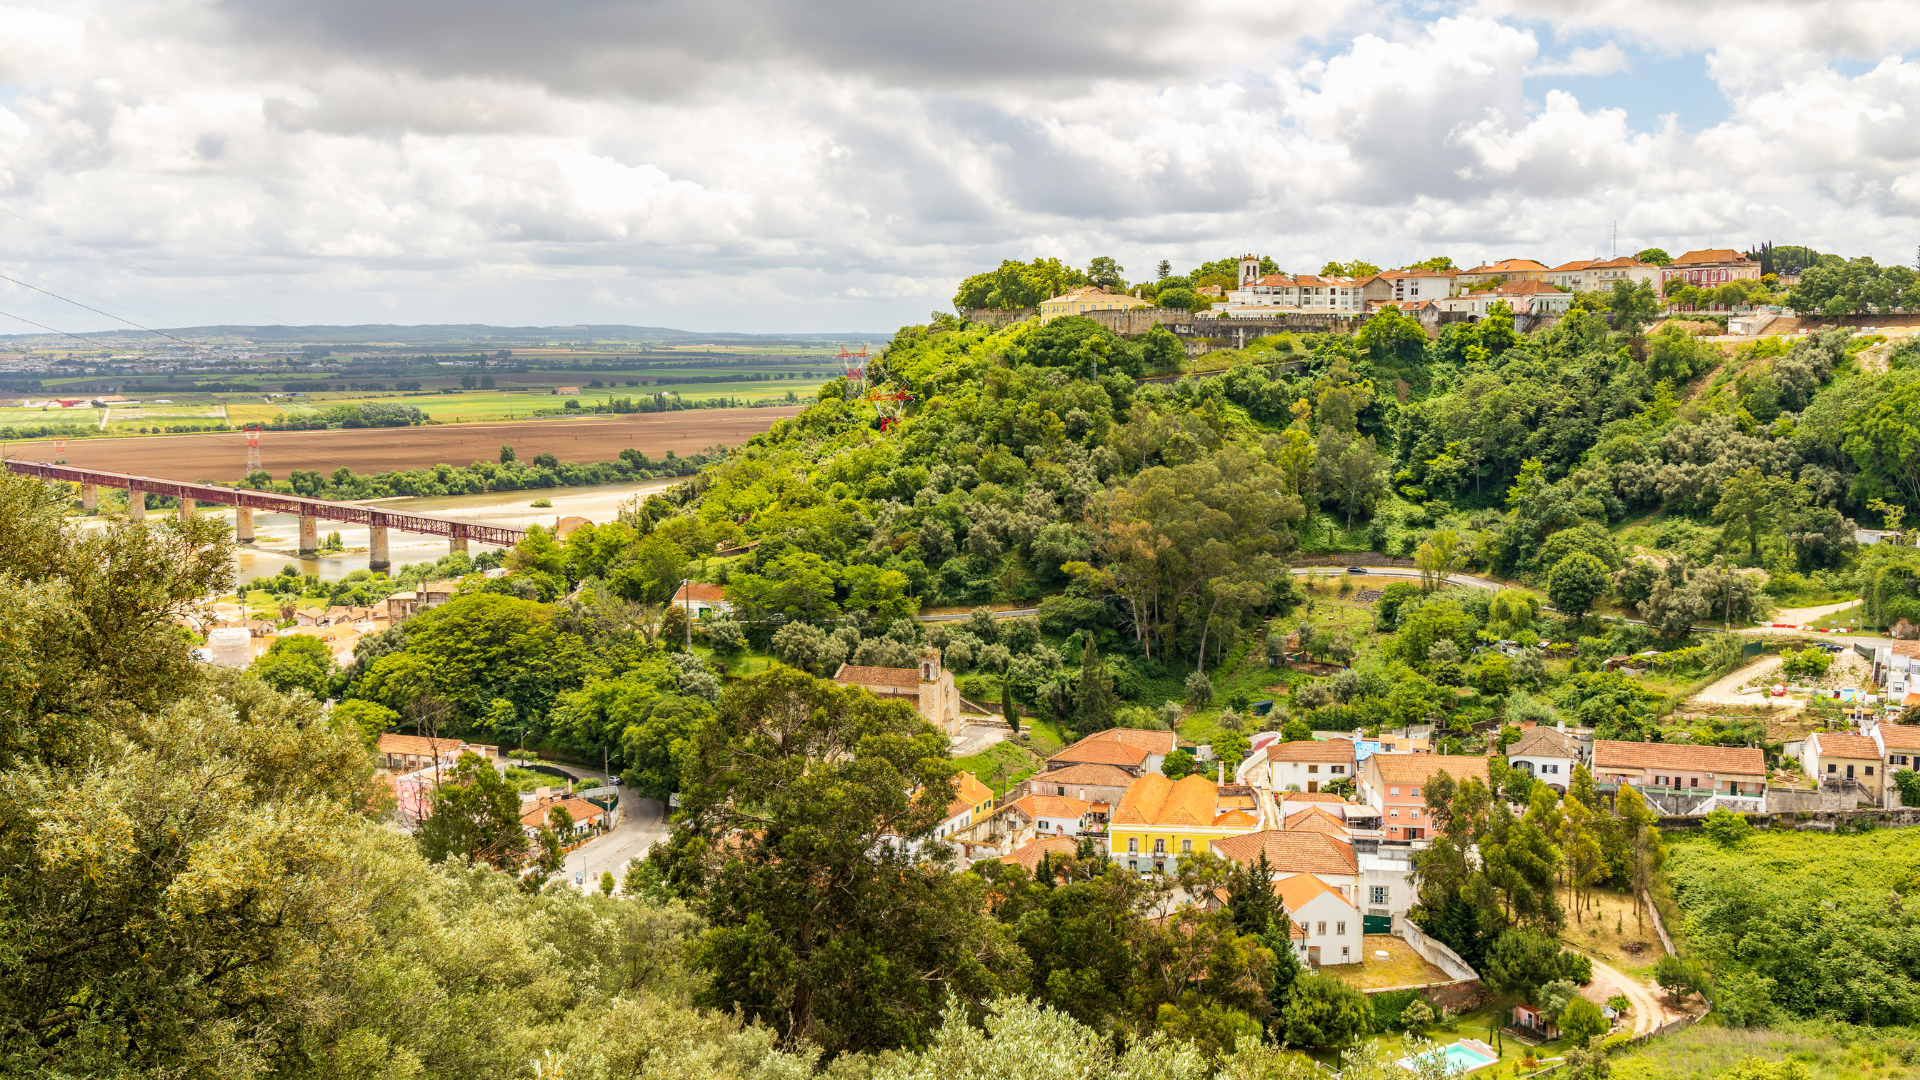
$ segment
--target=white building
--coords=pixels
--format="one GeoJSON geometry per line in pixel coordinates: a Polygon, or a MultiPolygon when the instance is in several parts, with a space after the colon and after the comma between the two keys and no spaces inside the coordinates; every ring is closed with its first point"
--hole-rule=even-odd
{"type": "Polygon", "coordinates": [[[1454,280],[1453,273],[1423,269],[1401,269],[1382,272],[1379,277],[1393,287],[1392,302],[1406,304],[1443,299],[1453,294],[1454,280]]]}
{"type": "Polygon", "coordinates": [[[726,614],[732,610],[730,602],[725,598],[724,587],[707,583],[685,582],[673,597],[672,604],[687,611],[690,618],[705,618],[709,612],[716,614],[726,614]]]}
{"type": "Polygon", "coordinates": [[[1882,802],[1888,777],[1880,762],[1884,752],[1880,742],[1867,736],[1848,732],[1822,732],[1809,733],[1802,748],[1801,761],[1807,776],[1823,786],[1846,787],[1857,784],[1872,801],[1882,802]]]}
{"type": "Polygon", "coordinates": [[[1230,314],[1236,317],[1262,317],[1266,312],[1235,310],[1249,308],[1280,308],[1303,311],[1361,312],[1365,310],[1364,292],[1367,281],[1346,277],[1323,277],[1312,275],[1267,275],[1225,294],[1230,314]]]}
{"type": "Polygon", "coordinates": [[[1920,725],[1900,725],[1881,723],[1873,728],[1873,737],[1881,753],[1882,805],[1891,809],[1903,805],[1899,791],[1893,781],[1894,774],[1901,769],[1920,770],[1920,725]]]}
{"type": "Polygon", "coordinates": [[[1008,804],[999,811],[1003,814],[1018,814],[1025,818],[1037,836],[1079,836],[1091,822],[1091,804],[1084,800],[1066,796],[1029,794],[1008,804]]]}
{"type": "Polygon", "coordinates": [[[1263,750],[1250,755],[1235,773],[1242,782],[1271,791],[1319,792],[1335,780],[1353,780],[1357,761],[1355,744],[1351,740],[1338,739],[1325,741],[1270,742],[1263,750]]]}
{"type": "Polygon", "coordinates": [[[1361,963],[1363,958],[1364,932],[1360,912],[1347,897],[1312,874],[1299,873],[1276,882],[1275,890],[1294,923],[1304,931],[1304,938],[1296,938],[1296,948],[1303,952],[1301,958],[1311,966],[1361,963]]]}
{"type": "Polygon", "coordinates": [[[1574,766],[1582,760],[1580,745],[1574,738],[1557,729],[1541,726],[1527,731],[1507,749],[1506,755],[1509,766],[1523,771],[1563,793],[1567,790],[1574,766]]]}

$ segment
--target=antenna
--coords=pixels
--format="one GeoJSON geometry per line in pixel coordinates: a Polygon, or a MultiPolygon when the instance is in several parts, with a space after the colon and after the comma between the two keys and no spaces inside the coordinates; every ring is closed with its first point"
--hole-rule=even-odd
{"type": "Polygon", "coordinates": [[[1610,258],[1617,258],[1618,223],[1616,219],[1612,227],[1612,245],[1610,258]]]}

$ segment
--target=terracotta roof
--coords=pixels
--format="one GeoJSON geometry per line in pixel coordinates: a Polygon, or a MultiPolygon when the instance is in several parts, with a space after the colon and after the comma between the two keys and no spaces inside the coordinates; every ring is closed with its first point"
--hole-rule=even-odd
{"type": "Polygon", "coordinates": [[[1418,784],[1443,771],[1457,781],[1471,777],[1486,782],[1489,777],[1487,761],[1484,757],[1461,755],[1414,754],[1397,754],[1379,753],[1368,757],[1368,763],[1375,763],[1384,782],[1392,784],[1418,784]]]}
{"type": "Polygon", "coordinates": [[[1064,302],[1077,299],[1100,299],[1109,298],[1137,300],[1143,304],[1147,302],[1129,294],[1112,292],[1101,286],[1093,285],[1074,286],[1061,295],[1050,298],[1044,302],[1051,303],[1064,302]]]}
{"type": "Polygon", "coordinates": [[[993,861],[1022,866],[1030,873],[1036,870],[1043,855],[1051,854],[1055,856],[1067,855],[1072,856],[1077,852],[1078,844],[1076,838],[1056,835],[1038,838],[1005,856],[993,861]]]}
{"type": "Polygon", "coordinates": [[[1309,831],[1263,830],[1214,841],[1211,847],[1216,854],[1247,864],[1255,863],[1264,849],[1270,867],[1277,872],[1338,874],[1349,875],[1358,873],[1357,858],[1351,845],[1324,833],[1309,831]]]}
{"type": "Polygon", "coordinates": [[[1213,824],[1218,827],[1245,829],[1252,829],[1257,827],[1260,823],[1257,816],[1247,810],[1235,808],[1221,813],[1214,819],[1213,824]]]}
{"type": "Polygon", "coordinates": [[[727,601],[723,586],[706,583],[690,582],[683,584],[672,599],[672,603],[681,604],[692,602],[717,603],[727,601]]]}
{"type": "Polygon", "coordinates": [[[1146,750],[1117,741],[1087,739],[1066,748],[1049,758],[1048,762],[1087,763],[1129,767],[1141,767],[1149,755],[1146,750]]]}
{"type": "Polygon", "coordinates": [[[1348,800],[1337,794],[1329,792],[1283,792],[1277,793],[1277,797],[1282,797],[1286,803],[1305,802],[1344,803],[1348,800]]]}
{"type": "Polygon", "coordinates": [[[1549,268],[1530,259],[1508,259],[1489,264],[1485,264],[1460,273],[1496,273],[1538,271],[1545,271],[1549,268]]]}
{"type": "Polygon", "coordinates": [[[995,797],[992,789],[977,779],[973,774],[963,772],[957,777],[956,798],[947,805],[946,814],[948,818],[955,817],[974,807],[990,801],[995,797]]]}
{"type": "Polygon", "coordinates": [[[1552,284],[1536,280],[1515,281],[1505,282],[1483,295],[1514,295],[1557,294],[1563,291],[1552,284]]]}
{"type": "Polygon", "coordinates": [[[1572,261],[1553,268],[1551,272],[1571,272],[1585,270],[1595,267],[1601,261],[1596,259],[1585,259],[1572,261]]]}
{"type": "Polygon", "coordinates": [[[1902,749],[1920,749],[1920,725],[1882,724],[1878,730],[1882,740],[1888,747],[1896,747],[1902,749]]]}
{"type": "Polygon", "coordinates": [[[377,753],[423,756],[429,756],[457,751],[463,743],[457,739],[433,739],[425,737],[392,733],[383,733],[377,738],[376,747],[377,753]]]}
{"type": "Polygon", "coordinates": [[[1079,742],[1104,741],[1118,742],[1146,751],[1151,754],[1166,755],[1172,753],[1179,743],[1177,735],[1171,731],[1148,729],[1110,728],[1087,736],[1079,742]]]}
{"type": "Polygon", "coordinates": [[[1275,881],[1272,887],[1289,913],[1295,912],[1324,893],[1332,894],[1344,904],[1351,905],[1344,895],[1310,873],[1303,872],[1275,881]]]}
{"type": "Polygon", "coordinates": [[[1050,795],[1029,794],[1008,805],[1022,811],[1030,820],[1041,817],[1056,818],[1080,818],[1089,811],[1090,803],[1076,798],[1050,795]]]}
{"type": "Polygon", "coordinates": [[[1610,260],[1593,262],[1588,269],[1618,269],[1640,267],[1651,267],[1655,265],[1642,262],[1630,256],[1622,256],[1610,260]]]}
{"type": "Polygon", "coordinates": [[[1283,824],[1284,829],[1291,831],[1312,831],[1345,838],[1347,833],[1345,821],[1318,807],[1309,807],[1306,811],[1288,815],[1283,824]]]}
{"type": "Polygon", "coordinates": [[[1846,759],[1876,760],[1880,755],[1879,747],[1871,738],[1854,733],[1814,732],[1808,738],[1818,740],[1819,756],[1846,759]]]}
{"type": "Polygon", "coordinates": [[[842,664],[835,673],[834,680],[842,685],[885,686],[917,690],[919,685],[918,668],[890,668],[857,666],[842,664]]]}
{"type": "Polygon", "coordinates": [[[1094,763],[1075,763],[1035,775],[1032,779],[1041,782],[1064,785],[1073,784],[1127,787],[1137,778],[1133,774],[1118,766],[1094,763]]]}
{"type": "Polygon", "coordinates": [[[1506,750],[1506,757],[1529,756],[1557,757],[1570,759],[1578,756],[1577,744],[1571,737],[1553,728],[1537,726],[1527,731],[1506,750]]]}
{"type": "Polygon", "coordinates": [[[1353,763],[1356,759],[1356,748],[1354,742],[1344,739],[1323,741],[1308,740],[1270,744],[1266,749],[1267,758],[1272,762],[1329,763],[1353,763]]]}
{"type": "Polygon", "coordinates": [[[1732,249],[1704,249],[1684,253],[1673,260],[1669,265],[1674,266],[1705,263],[1750,262],[1745,255],[1732,249]]]}
{"type": "Polygon", "coordinates": [[[597,805],[582,799],[568,798],[562,801],[550,802],[522,815],[521,823],[526,826],[535,828],[546,827],[552,809],[557,806],[564,806],[576,825],[583,821],[601,816],[607,812],[597,805]]]}
{"type": "Polygon", "coordinates": [[[1595,769],[1633,769],[1662,768],[1680,771],[1708,772],[1762,776],[1766,774],[1763,752],[1759,749],[1655,743],[1597,740],[1593,743],[1595,769]]]}
{"type": "Polygon", "coordinates": [[[1389,280],[1412,277],[1451,277],[1456,271],[1436,271],[1424,268],[1404,268],[1384,271],[1378,276],[1389,280]]]}
{"type": "Polygon", "coordinates": [[[1203,827],[1215,824],[1217,793],[1214,781],[1202,775],[1190,775],[1178,781],[1173,781],[1160,774],[1150,773],[1139,779],[1127,789],[1112,819],[1114,825],[1178,825],[1203,827]]]}

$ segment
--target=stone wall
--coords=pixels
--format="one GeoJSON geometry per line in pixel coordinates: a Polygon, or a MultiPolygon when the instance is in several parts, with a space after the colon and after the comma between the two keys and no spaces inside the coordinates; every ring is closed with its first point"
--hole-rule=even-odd
{"type": "Polygon", "coordinates": [[[1015,309],[969,309],[962,313],[966,320],[998,328],[1002,328],[1022,322],[1037,315],[1037,307],[1026,307],[1015,309]]]}
{"type": "MultiPolygon", "coordinates": [[[[1843,823],[1852,827],[1864,822],[1880,827],[1899,828],[1920,825],[1920,808],[1883,809],[1870,807],[1856,810],[1827,810],[1742,815],[1756,828],[1771,829],[1830,830],[1843,823]]],[[[1705,818],[1666,816],[1657,821],[1662,830],[1691,830],[1699,827],[1705,818]]]]}

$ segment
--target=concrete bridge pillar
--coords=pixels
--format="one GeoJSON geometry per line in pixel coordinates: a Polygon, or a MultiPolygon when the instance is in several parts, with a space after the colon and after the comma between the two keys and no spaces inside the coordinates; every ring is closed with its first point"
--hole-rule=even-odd
{"type": "Polygon", "coordinates": [[[236,509],[235,520],[235,533],[236,543],[251,544],[255,542],[254,517],[254,511],[250,508],[241,507],[236,509]]]}
{"type": "Polygon", "coordinates": [[[180,501],[178,509],[179,520],[183,522],[189,521],[195,516],[196,500],[184,496],[180,501]]]}
{"type": "Polygon", "coordinates": [[[95,510],[98,506],[98,488],[96,484],[86,483],[81,485],[81,501],[84,510],[95,510]]]}
{"type": "Polygon", "coordinates": [[[298,553],[302,556],[316,556],[319,550],[318,519],[310,515],[300,515],[299,523],[298,553]]]}
{"type": "Polygon", "coordinates": [[[373,570],[384,570],[390,567],[388,543],[388,527],[374,525],[369,528],[369,568],[373,570]]]}
{"type": "Polygon", "coordinates": [[[128,494],[129,520],[144,520],[146,512],[146,497],[144,492],[136,488],[130,488],[128,494]]]}
{"type": "Polygon", "coordinates": [[[450,552],[457,552],[466,553],[469,549],[469,543],[466,538],[456,537],[450,540],[450,552]]]}

